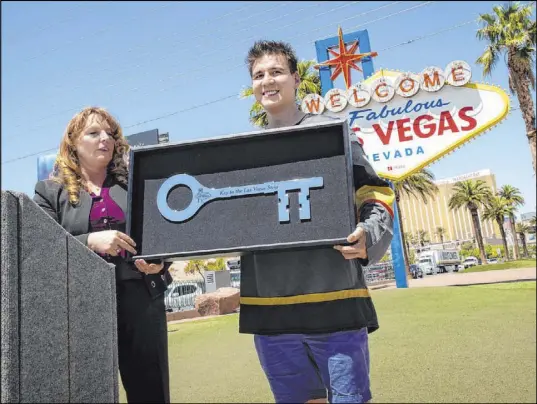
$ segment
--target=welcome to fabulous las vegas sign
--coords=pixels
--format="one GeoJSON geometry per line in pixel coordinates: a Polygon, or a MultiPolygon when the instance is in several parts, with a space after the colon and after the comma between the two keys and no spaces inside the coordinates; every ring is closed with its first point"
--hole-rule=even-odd
{"type": "Polygon", "coordinates": [[[378,71],[367,79],[345,90],[335,88],[330,90],[322,97],[316,94],[309,94],[302,100],[301,109],[307,113],[321,114],[325,113],[347,119],[358,140],[362,144],[367,157],[379,175],[391,180],[401,180],[453,151],[468,141],[499,123],[509,113],[509,96],[501,88],[487,84],[471,83],[471,68],[465,61],[453,61],[444,68],[428,67],[418,74],[385,70],[378,71]]]}

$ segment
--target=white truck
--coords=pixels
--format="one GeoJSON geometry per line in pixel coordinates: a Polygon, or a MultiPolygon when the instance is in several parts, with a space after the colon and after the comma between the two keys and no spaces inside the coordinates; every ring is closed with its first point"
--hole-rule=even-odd
{"type": "Polygon", "coordinates": [[[458,271],[461,260],[458,250],[450,249],[446,249],[444,250],[433,250],[422,252],[419,256],[418,265],[424,275],[430,275],[447,272],[454,272],[458,271]]]}

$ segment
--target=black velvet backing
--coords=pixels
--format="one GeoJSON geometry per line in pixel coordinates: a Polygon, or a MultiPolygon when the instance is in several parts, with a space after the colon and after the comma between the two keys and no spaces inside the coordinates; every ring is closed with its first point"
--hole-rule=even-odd
{"type": "MultiPolygon", "coordinates": [[[[139,256],[158,256],[166,258],[201,255],[227,251],[236,253],[266,249],[290,248],[314,242],[332,244],[337,240],[344,240],[350,232],[354,217],[351,159],[347,129],[342,123],[336,123],[301,126],[274,131],[265,131],[227,137],[149,147],[134,150],[131,155],[131,169],[128,230],[137,243],[139,256]],[[298,215],[298,191],[289,192],[290,223],[280,223],[278,219],[278,198],[276,193],[217,200],[207,203],[188,221],[180,223],[167,221],[157,209],[156,198],[160,186],[168,177],[181,173],[191,174],[205,187],[218,188],[259,184],[272,181],[284,181],[298,178],[323,177],[325,187],[310,190],[311,220],[301,222],[298,215]]],[[[169,192],[168,203],[172,209],[181,209],[187,206],[192,195],[185,187],[178,187],[169,192]]]]}

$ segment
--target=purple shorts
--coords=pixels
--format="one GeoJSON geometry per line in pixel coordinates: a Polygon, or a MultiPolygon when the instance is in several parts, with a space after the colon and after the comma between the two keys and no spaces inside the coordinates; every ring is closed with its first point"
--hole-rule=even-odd
{"type": "Polygon", "coordinates": [[[329,403],[362,403],[370,401],[372,397],[370,390],[368,336],[367,329],[321,334],[291,334],[269,335],[254,335],[254,342],[261,365],[267,377],[275,399],[276,403],[303,403],[312,399],[328,398],[329,403]]]}

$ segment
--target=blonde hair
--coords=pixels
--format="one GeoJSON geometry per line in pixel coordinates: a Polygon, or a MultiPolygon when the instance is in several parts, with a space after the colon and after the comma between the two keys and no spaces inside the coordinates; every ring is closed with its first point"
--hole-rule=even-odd
{"type": "Polygon", "coordinates": [[[97,107],[87,107],[78,113],[69,121],[60,144],[60,148],[54,166],[53,171],[50,178],[55,181],[63,185],[67,190],[71,204],[76,205],[79,201],[80,189],[86,187],[85,181],[82,176],[80,164],[75,147],[76,141],[83,131],[92,115],[96,115],[103,119],[110,127],[114,141],[114,150],[112,159],[107,169],[109,174],[114,176],[116,181],[126,185],[128,178],[128,153],[130,148],[126,140],[123,135],[121,127],[116,119],[107,111],[103,108],[97,107]]]}

